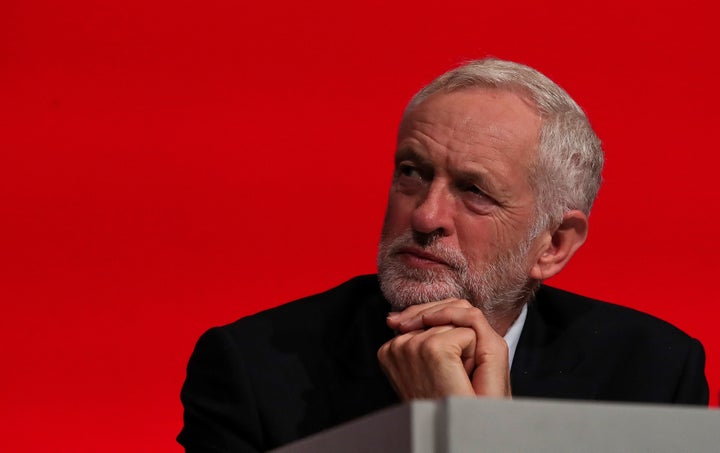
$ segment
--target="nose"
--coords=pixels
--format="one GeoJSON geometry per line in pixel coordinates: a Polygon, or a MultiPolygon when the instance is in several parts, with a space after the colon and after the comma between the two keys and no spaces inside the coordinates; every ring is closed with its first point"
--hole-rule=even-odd
{"type": "Polygon", "coordinates": [[[420,199],[412,214],[411,221],[411,225],[413,232],[434,237],[442,237],[454,234],[454,205],[453,196],[447,185],[436,179],[430,186],[427,191],[424,198],[420,199]]]}

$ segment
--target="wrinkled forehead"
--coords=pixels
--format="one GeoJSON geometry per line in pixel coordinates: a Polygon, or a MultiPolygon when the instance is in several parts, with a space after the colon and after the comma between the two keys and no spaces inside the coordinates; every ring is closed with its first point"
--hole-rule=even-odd
{"type": "Polygon", "coordinates": [[[405,108],[402,118],[403,119],[418,107],[429,99],[433,97],[458,93],[470,92],[479,90],[489,92],[512,94],[518,99],[525,103],[527,107],[536,113],[541,119],[545,119],[548,113],[540,106],[530,90],[522,85],[509,83],[508,84],[498,85],[475,80],[472,85],[452,85],[427,91],[424,89],[417,93],[409,102],[405,108]]]}
{"type": "Polygon", "coordinates": [[[506,90],[474,87],[451,91],[440,91],[429,96],[406,112],[400,124],[398,132],[398,141],[402,140],[408,133],[419,128],[430,133],[434,132],[459,139],[470,144],[477,142],[493,142],[511,144],[534,151],[538,148],[542,123],[542,119],[535,105],[525,96],[506,90]]]}

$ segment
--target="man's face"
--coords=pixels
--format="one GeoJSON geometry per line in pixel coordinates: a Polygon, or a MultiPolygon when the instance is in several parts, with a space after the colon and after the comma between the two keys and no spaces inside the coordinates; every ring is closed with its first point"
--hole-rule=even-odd
{"type": "Polygon", "coordinates": [[[537,253],[529,236],[534,214],[535,196],[530,185],[530,166],[536,156],[541,123],[540,117],[525,100],[508,91],[473,88],[449,93],[439,93],[431,96],[407,114],[400,126],[394,176],[390,192],[378,258],[380,280],[385,297],[399,310],[413,304],[454,297],[467,299],[487,313],[512,309],[524,298],[533,257],[537,253]]]}

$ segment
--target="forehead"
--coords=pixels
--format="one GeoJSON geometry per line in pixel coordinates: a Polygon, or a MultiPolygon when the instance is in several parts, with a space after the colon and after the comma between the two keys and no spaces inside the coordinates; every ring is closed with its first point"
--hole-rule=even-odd
{"type": "Polygon", "coordinates": [[[411,156],[417,156],[434,167],[436,171],[447,172],[453,175],[472,175],[484,181],[494,195],[510,194],[529,191],[530,168],[536,157],[540,134],[541,118],[532,104],[525,99],[510,91],[484,88],[473,88],[447,93],[437,93],[429,97],[406,114],[399,130],[396,160],[411,156]]]}
{"type": "Polygon", "coordinates": [[[454,141],[458,144],[498,147],[507,147],[532,153],[537,149],[539,142],[541,118],[532,102],[526,98],[507,90],[488,88],[467,88],[455,91],[435,93],[406,113],[400,125],[398,140],[401,140],[419,129],[426,133],[433,134],[427,138],[444,142],[454,141]]]}

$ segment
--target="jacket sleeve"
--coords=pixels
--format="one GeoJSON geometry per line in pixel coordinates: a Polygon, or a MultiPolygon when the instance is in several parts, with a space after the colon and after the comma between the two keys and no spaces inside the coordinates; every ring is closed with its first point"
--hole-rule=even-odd
{"type": "Polygon", "coordinates": [[[186,379],[181,392],[181,398],[184,408],[184,426],[177,439],[185,448],[187,453],[204,452],[258,452],[263,450],[262,430],[250,382],[245,373],[240,350],[229,334],[221,328],[212,328],[200,337],[188,363],[186,379]]]}
{"type": "Polygon", "coordinates": [[[699,405],[703,405],[707,406],[709,401],[709,393],[708,384],[705,375],[705,355],[703,347],[699,341],[692,339],[685,361],[683,372],[678,385],[674,398],[674,403],[680,404],[699,405]]]}

